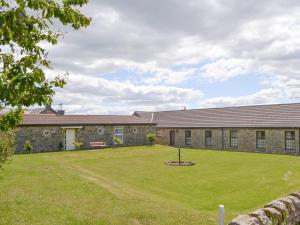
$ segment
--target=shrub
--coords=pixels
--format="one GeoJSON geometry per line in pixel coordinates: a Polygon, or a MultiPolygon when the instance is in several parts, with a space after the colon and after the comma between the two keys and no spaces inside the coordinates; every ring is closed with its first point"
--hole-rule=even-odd
{"type": "Polygon", "coordinates": [[[64,146],[63,145],[63,144],[60,140],[58,147],[59,151],[62,151],[64,146]]]}
{"type": "Polygon", "coordinates": [[[156,137],[155,133],[149,133],[146,135],[148,140],[151,146],[152,145],[155,143],[156,137]]]}
{"type": "Polygon", "coordinates": [[[33,147],[30,141],[28,140],[27,139],[24,145],[24,149],[26,153],[31,153],[33,149],[33,147]]]}
{"type": "Polygon", "coordinates": [[[10,157],[14,152],[15,151],[14,146],[15,135],[14,131],[1,132],[0,130],[0,168],[2,168],[2,165],[9,160],[10,157]]]}
{"type": "Polygon", "coordinates": [[[122,140],[120,138],[114,137],[113,140],[114,140],[114,144],[118,146],[120,146],[122,144],[122,140]]]}
{"type": "Polygon", "coordinates": [[[78,142],[74,141],[73,144],[74,142],[75,148],[76,150],[80,150],[83,144],[82,142],[78,142]]]}

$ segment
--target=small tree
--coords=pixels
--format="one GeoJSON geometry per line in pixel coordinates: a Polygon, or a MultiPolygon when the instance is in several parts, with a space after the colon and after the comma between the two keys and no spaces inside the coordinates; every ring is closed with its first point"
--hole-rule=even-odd
{"type": "Polygon", "coordinates": [[[113,140],[114,140],[114,144],[118,147],[122,144],[122,140],[120,138],[116,137],[114,137],[113,140]]]}
{"type": "MultiPolygon", "coordinates": [[[[58,40],[63,34],[63,27],[78,29],[82,27],[87,27],[90,23],[91,19],[87,17],[79,11],[79,7],[87,4],[88,0],[0,0],[0,110],[13,108],[9,112],[0,116],[0,130],[6,132],[17,127],[22,120],[23,112],[22,107],[29,107],[33,105],[43,105],[51,103],[56,88],[62,88],[66,82],[64,77],[58,76],[52,79],[46,76],[46,69],[52,69],[51,63],[48,58],[48,52],[45,47],[47,43],[53,45],[57,44],[58,40]]],[[[0,164],[4,162],[13,151],[9,134],[2,133],[0,137],[0,164]],[[3,138],[4,134],[5,140],[3,138]]]]}
{"type": "Polygon", "coordinates": [[[24,145],[24,149],[26,153],[31,153],[33,149],[33,147],[30,141],[28,140],[27,139],[24,145]]]}
{"type": "Polygon", "coordinates": [[[151,146],[155,143],[156,137],[155,133],[149,133],[146,135],[149,142],[151,146]]]}
{"type": "Polygon", "coordinates": [[[80,150],[83,144],[82,142],[78,142],[74,141],[73,144],[74,142],[75,148],[76,150],[80,150]]]}
{"type": "Polygon", "coordinates": [[[14,131],[10,130],[11,131],[3,132],[0,131],[0,168],[2,168],[2,166],[11,156],[14,152],[14,145],[15,135],[14,131]]]}

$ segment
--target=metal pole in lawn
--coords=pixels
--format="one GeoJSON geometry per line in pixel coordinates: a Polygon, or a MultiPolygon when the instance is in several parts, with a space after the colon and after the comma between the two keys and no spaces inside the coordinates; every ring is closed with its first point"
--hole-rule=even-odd
{"type": "Polygon", "coordinates": [[[219,225],[224,225],[224,216],[225,214],[224,205],[219,205],[219,225]]]}
{"type": "Polygon", "coordinates": [[[178,162],[180,165],[181,161],[181,155],[180,144],[178,150],[179,151],[178,154],[179,159],[178,157],[178,162]]]}

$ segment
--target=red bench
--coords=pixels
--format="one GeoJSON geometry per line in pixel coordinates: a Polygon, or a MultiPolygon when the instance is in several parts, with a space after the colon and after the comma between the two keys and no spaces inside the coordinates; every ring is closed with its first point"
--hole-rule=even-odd
{"type": "Polygon", "coordinates": [[[100,142],[90,142],[90,147],[93,148],[102,148],[107,147],[106,143],[102,141],[100,142]]]}

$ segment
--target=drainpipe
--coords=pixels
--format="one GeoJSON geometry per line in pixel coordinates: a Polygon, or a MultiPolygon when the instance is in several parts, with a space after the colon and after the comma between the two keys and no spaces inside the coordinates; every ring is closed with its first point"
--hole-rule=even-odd
{"type": "Polygon", "coordinates": [[[224,128],[221,128],[222,133],[221,137],[222,135],[222,143],[221,141],[222,145],[222,149],[224,149],[224,128]]]}
{"type": "Polygon", "coordinates": [[[153,122],[154,118],[154,111],[151,116],[151,122],[153,122]]]}

